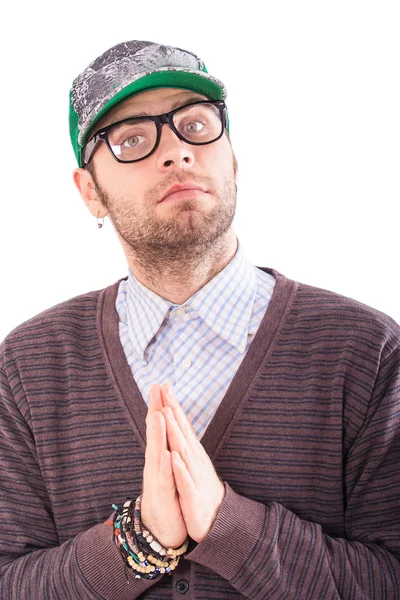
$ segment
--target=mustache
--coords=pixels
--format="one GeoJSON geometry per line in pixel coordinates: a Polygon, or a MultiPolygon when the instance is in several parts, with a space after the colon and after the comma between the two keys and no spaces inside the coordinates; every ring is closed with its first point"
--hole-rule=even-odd
{"type": "Polygon", "coordinates": [[[172,185],[177,183],[180,184],[191,183],[206,187],[208,191],[213,192],[214,183],[212,178],[198,175],[194,173],[184,173],[177,171],[176,172],[172,172],[165,176],[163,180],[152,188],[146,193],[146,201],[158,201],[160,197],[164,196],[167,191],[172,185]]]}

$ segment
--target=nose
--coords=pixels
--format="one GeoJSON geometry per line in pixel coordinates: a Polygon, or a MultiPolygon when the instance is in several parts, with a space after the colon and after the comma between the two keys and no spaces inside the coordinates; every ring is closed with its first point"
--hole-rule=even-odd
{"type": "Polygon", "coordinates": [[[159,170],[165,172],[173,168],[187,170],[193,167],[195,161],[193,152],[189,145],[182,141],[178,137],[173,131],[168,124],[163,124],[159,146],[157,150],[157,166],[159,170]]]}

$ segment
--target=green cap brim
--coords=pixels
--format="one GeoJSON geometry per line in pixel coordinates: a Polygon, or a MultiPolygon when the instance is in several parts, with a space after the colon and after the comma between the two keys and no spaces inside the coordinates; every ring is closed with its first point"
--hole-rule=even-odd
{"type": "Polygon", "coordinates": [[[113,96],[101,109],[90,123],[85,132],[83,133],[81,142],[78,141],[78,117],[70,102],[70,132],[71,140],[79,166],[82,167],[82,150],[87,140],[95,125],[104,115],[121,102],[134,95],[149,89],[166,88],[181,88],[197,92],[204,95],[210,99],[224,99],[224,89],[217,84],[208,74],[203,75],[193,72],[169,69],[155,72],[144,76],[128,85],[113,96]]]}

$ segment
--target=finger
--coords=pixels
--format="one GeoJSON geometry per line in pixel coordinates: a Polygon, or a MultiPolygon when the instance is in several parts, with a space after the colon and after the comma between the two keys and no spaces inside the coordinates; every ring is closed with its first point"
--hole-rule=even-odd
{"type": "Polygon", "coordinates": [[[188,465],[190,460],[190,450],[189,445],[179,425],[176,420],[173,412],[170,407],[163,407],[162,414],[164,415],[166,426],[166,430],[169,447],[171,451],[176,450],[188,465]]]}
{"type": "Polygon", "coordinates": [[[143,490],[150,489],[157,483],[161,467],[161,458],[162,454],[167,448],[166,428],[165,419],[159,411],[149,415],[146,424],[146,438],[147,440],[145,454],[145,461],[143,475],[143,490]]]}
{"type": "Polygon", "coordinates": [[[168,450],[164,450],[161,455],[160,460],[159,482],[160,486],[164,493],[175,492],[176,488],[173,471],[171,460],[171,454],[168,450]]]}
{"type": "Polygon", "coordinates": [[[160,411],[163,407],[163,402],[161,394],[161,386],[158,384],[153,384],[150,389],[149,396],[148,414],[153,413],[156,411],[160,411]]]}
{"type": "Polygon", "coordinates": [[[167,443],[166,424],[164,416],[160,411],[157,411],[148,415],[146,426],[146,454],[145,452],[146,462],[150,461],[152,466],[158,472],[159,470],[161,453],[168,449],[167,443]]]}
{"type": "Polygon", "coordinates": [[[184,435],[188,441],[193,438],[197,439],[195,432],[189,420],[183,411],[179,403],[175,393],[172,387],[169,383],[165,383],[161,388],[161,394],[163,398],[163,402],[165,407],[170,407],[174,415],[176,420],[184,435]]]}
{"type": "Polygon", "coordinates": [[[189,502],[189,497],[195,498],[197,491],[195,484],[186,466],[179,453],[175,450],[171,452],[171,457],[172,467],[176,488],[180,497],[185,499],[186,502],[189,502]]]}

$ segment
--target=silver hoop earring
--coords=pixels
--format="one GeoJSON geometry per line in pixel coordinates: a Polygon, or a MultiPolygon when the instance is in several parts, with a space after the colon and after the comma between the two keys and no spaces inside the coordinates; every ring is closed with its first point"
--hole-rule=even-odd
{"type": "Polygon", "coordinates": [[[97,224],[99,229],[101,229],[103,227],[104,223],[104,216],[100,221],[99,217],[100,213],[99,211],[97,218],[97,224]]]}

